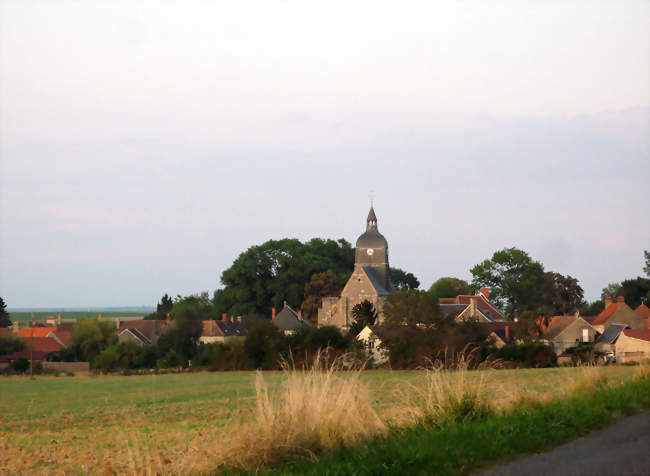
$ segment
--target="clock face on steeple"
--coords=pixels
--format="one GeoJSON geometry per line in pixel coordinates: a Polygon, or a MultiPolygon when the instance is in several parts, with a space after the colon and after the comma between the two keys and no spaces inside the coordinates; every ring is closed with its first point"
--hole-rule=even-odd
{"type": "Polygon", "coordinates": [[[367,253],[370,257],[371,256],[374,254],[374,250],[372,248],[368,248],[370,249],[367,249],[367,253]]]}

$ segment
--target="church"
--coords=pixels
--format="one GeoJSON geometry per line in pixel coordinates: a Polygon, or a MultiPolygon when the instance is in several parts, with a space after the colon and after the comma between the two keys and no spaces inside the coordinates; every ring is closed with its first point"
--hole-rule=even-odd
{"type": "Polygon", "coordinates": [[[395,291],[389,272],[388,245],[386,239],[378,230],[377,219],[373,206],[371,206],[366,222],[366,231],[357,239],[354,270],[343,290],[341,291],[340,296],[323,298],[321,306],[318,311],[318,326],[334,325],[346,331],[354,320],[352,313],[353,307],[365,300],[370,301],[378,312],[378,322],[381,322],[383,315],[382,310],[385,297],[395,291]]]}

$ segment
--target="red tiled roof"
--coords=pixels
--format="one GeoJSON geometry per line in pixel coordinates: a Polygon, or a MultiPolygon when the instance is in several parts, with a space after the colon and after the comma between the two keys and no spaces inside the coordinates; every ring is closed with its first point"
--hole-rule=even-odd
{"type": "Polygon", "coordinates": [[[202,336],[225,336],[221,328],[215,320],[202,320],[203,327],[202,336]]]}
{"type": "Polygon", "coordinates": [[[552,339],[558,335],[578,319],[578,316],[554,316],[550,318],[548,326],[544,328],[544,337],[548,339],[552,339]]]}
{"type": "Polygon", "coordinates": [[[604,324],[610,316],[616,312],[617,308],[617,303],[612,303],[604,309],[591,323],[593,325],[597,325],[604,324]]]}
{"type": "Polygon", "coordinates": [[[37,326],[33,327],[24,327],[19,329],[18,336],[23,338],[40,337],[47,337],[48,334],[57,328],[53,326],[45,326],[43,327],[37,326]]]}
{"type": "Polygon", "coordinates": [[[32,337],[24,339],[28,349],[33,349],[34,352],[44,352],[48,353],[53,352],[58,352],[64,348],[55,339],[46,337],[38,337],[30,338],[32,337]]]}
{"type": "Polygon", "coordinates": [[[456,297],[459,304],[465,304],[470,305],[471,300],[475,300],[477,308],[487,316],[488,318],[493,319],[501,320],[505,318],[502,313],[498,310],[486,299],[484,295],[480,294],[481,295],[460,295],[456,297]]]}
{"type": "Polygon", "coordinates": [[[650,318],[650,308],[649,308],[644,304],[640,304],[635,310],[642,318],[646,319],[650,318]]]}
{"type": "Polygon", "coordinates": [[[40,361],[44,359],[50,352],[34,351],[30,353],[29,351],[20,351],[22,352],[11,353],[13,354],[0,355],[0,363],[5,363],[13,361],[20,358],[24,358],[28,360],[31,358],[35,361],[40,361]]]}
{"type": "Polygon", "coordinates": [[[650,342],[650,329],[626,329],[622,332],[628,337],[629,337],[650,342]]]}
{"type": "Polygon", "coordinates": [[[58,331],[52,331],[52,332],[61,342],[66,348],[70,345],[71,333],[72,332],[66,331],[60,331],[56,330],[58,331]]]}
{"type": "Polygon", "coordinates": [[[13,329],[10,327],[6,328],[0,328],[0,336],[6,336],[13,337],[13,329]]]}

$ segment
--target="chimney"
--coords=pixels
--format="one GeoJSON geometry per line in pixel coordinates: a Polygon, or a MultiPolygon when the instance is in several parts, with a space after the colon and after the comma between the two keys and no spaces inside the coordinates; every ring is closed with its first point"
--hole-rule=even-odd
{"type": "Polygon", "coordinates": [[[100,313],[99,312],[97,320],[100,321],[102,320],[102,314],[100,313]]]}
{"type": "Polygon", "coordinates": [[[58,313],[57,314],[57,325],[61,325],[62,323],[62,317],[60,312],[58,313]]]}
{"type": "Polygon", "coordinates": [[[274,307],[272,307],[272,319],[275,319],[276,315],[276,308],[274,307]]]}
{"type": "Polygon", "coordinates": [[[618,296],[617,298],[617,302],[620,303],[624,303],[625,301],[624,296],[618,296]]]}
{"type": "Polygon", "coordinates": [[[166,316],[166,322],[169,323],[170,323],[171,319],[171,317],[170,313],[167,313],[166,316]]]}
{"type": "Polygon", "coordinates": [[[605,308],[612,304],[612,298],[610,297],[606,297],[604,300],[605,308]]]}
{"type": "Polygon", "coordinates": [[[510,339],[510,337],[509,326],[505,326],[505,335],[506,342],[507,344],[510,339]]]}
{"type": "Polygon", "coordinates": [[[476,305],[476,299],[472,298],[470,298],[470,317],[476,317],[477,312],[476,305]]]}
{"type": "Polygon", "coordinates": [[[287,301],[285,301],[287,300],[283,301],[283,307],[287,307],[287,301]]]}
{"type": "Polygon", "coordinates": [[[222,316],[222,322],[226,323],[228,320],[227,314],[225,313],[223,313],[222,316]]]}
{"type": "Polygon", "coordinates": [[[115,318],[116,329],[119,330],[120,325],[120,321],[119,318],[115,318]]]}
{"type": "Polygon", "coordinates": [[[214,320],[210,319],[209,322],[209,335],[212,336],[213,334],[213,330],[214,320]]]}
{"type": "Polygon", "coordinates": [[[14,321],[12,325],[13,331],[13,333],[17,334],[19,331],[20,325],[19,321],[14,321]]]}
{"type": "Polygon", "coordinates": [[[488,301],[489,299],[490,292],[489,288],[485,287],[481,288],[481,293],[488,301]]]}
{"type": "Polygon", "coordinates": [[[298,313],[298,317],[301,321],[302,319],[302,310],[299,310],[298,313]]]}

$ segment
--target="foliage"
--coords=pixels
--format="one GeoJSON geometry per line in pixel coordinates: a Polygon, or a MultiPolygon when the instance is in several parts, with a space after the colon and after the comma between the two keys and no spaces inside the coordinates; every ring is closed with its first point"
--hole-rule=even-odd
{"type": "Polygon", "coordinates": [[[419,280],[411,273],[398,268],[389,267],[389,271],[390,277],[393,284],[397,290],[414,290],[419,288],[420,284],[419,280]]]}
{"type": "Polygon", "coordinates": [[[580,309],[580,316],[596,316],[602,312],[605,308],[603,300],[598,300],[589,304],[585,303],[583,305],[580,309]]]}
{"type": "Polygon", "coordinates": [[[638,277],[635,279],[629,279],[621,282],[621,293],[624,297],[625,301],[630,307],[635,308],[642,304],[646,304],[650,303],[650,280],[642,277],[638,277]]]}
{"type": "Polygon", "coordinates": [[[219,342],[200,345],[199,350],[195,358],[192,360],[193,368],[200,367],[206,367],[210,370],[216,371],[231,370],[242,370],[252,368],[244,348],[244,342],[239,339],[234,339],[224,343],[219,342]]]}
{"type": "Polygon", "coordinates": [[[602,289],[601,296],[603,300],[606,298],[610,298],[614,301],[616,301],[617,297],[622,294],[622,288],[621,283],[609,283],[606,287],[602,289]]]}
{"type": "Polygon", "coordinates": [[[17,372],[25,372],[29,369],[30,365],[30,363],[28,359],[24,358],[19,358],[14,360],[12,365],[13,369],[17,372]]]}
{"type": "Polygon", "coordinates": [[[494,350],[490,353],[495,357],[510,362],[518,362],[527,367],[540,368],[557,366],[557,357],[551,347],[545,344],[538,342],[531,342],[522,344],[510,344],[494,350]]]}
{"type": "Polygon", "coordinates": [[[313,274],[304,289],[304,300],[301,305],[301,309],[306,319],[310,319],[314,323],[317,319],[318,309],[322,302],[322,297],[334,296],[338,295],[342,289],[339,277],[331,270],[327,270],[323,272],[313,274]]]}
{"type": "Polygon", "coordinates": [[[144,319],[165,319],[166,317],[171,311],[173,307],[173,301],[171,297],[166,293],[162,297],[160,302],[157,305],[156,311],[144,317],[144,319]]]}
{"type": "MultiPolygon", "coordinates": [[[[203,330],[202,320],[209,320],[214,312],[212,304],[207,293],[183,297],[178,297],[172,308],[171,316],[175,324],[173,328],[166,331],[158,340],[159,355],[164,355],[167,360],[167,354],[173,351],[179,355],[179,360],[184,362],[192,358],[196,353],[199,339],[203,330]]],[[[176,367],[176,360],[172,360],[173,364],[171,367],[176,367]]],[[[176,355],[172,355],[170,359],[176,359],[176,355]]]]}
{"type": "Polygon", "coordinates": [[[650,253],[646,250],[644,250],[644,260],[645,264],[643,269],[647,276],[650,278],[650,253]]]}
{"type": "Polygon", "coordinates": [[[517,316],[526,310],[536,309],[540,304],[536,294],[542,281],[544,272],[542,264],[531,259],[526,252],[513,247],[501,250],[494,253],[491,259],[486,260],[470,269],[473,276],[472,285],[476,288],[486,287],[490,288],[490,300],[505,310],[507,315],[517,316]]]}
{"type": "Polygon", "coordinates": [[[70,341],[71,346],[74,350],[76,355],[79,360],[93,362],[95,358],[105,349],[111,345],[115,344],[117,340],[115,333],[115,324],[111,321],[103,321],[87,318],[78,320],[74,325],[70,341]]]}
{"type": "Polygon", "coordinates": [[[9,313],[6,310],[6,305],[2,297],[0,297],[0,328],[6,328],[11,326],[12,324],[9,313]]]}
{"type": "Polygon", "coordinates": [[[0,355],[10,354],[23,351],[27,349],[26,345],[24,340],[20,338],[16,338],[9,336],[0,336],[0,355]]]}
{"type": "Polygon", "coordinates": [[[473,294],[473,291],[469,283],[461,279],[453,277],[444,277],[439,279],[431,285],[428,292],[435,296],[437,298],[450,298],[455,297],[458,295],[466,295],[473,294]]]}
{"type": "Polygon", "coordinates": [[[315,238],[305,243],[295,239],[270,240],[260,245],[253,246],[239,256],[230,267],[222,273],[221,282],[225,287],[215,291],[213,300],[217,314],[226,313],[233,315],[248,315],[252,314],[269,315],[271,307],[279,308],[285,299],[293,308],[298,308],[305,299],[305,285],[313,275],[330,270],[336,275],[338,284],[342,287],[353,269],[354,261],[354,250],[348,242],[342,239],[337,241],[315,238]]]}
{"type": "Polygon", "coordinates": [[[365,300],[351,308],[354,321],[350,327],[349,333],[354,336],[358,335],[367,325],[374,325],[378,316],[376,309],[370,301],[365,300]]]}
{"type": "Polygon", "coordinates": [[[388,327],[392,327],[405,325],[414,328],[418,326],[429,327],[435,327],[439,324],[440,316],[438,304],[437,300],[430,294],[424,291],[412,290],[403,290],[388,295],[383,307],[384,319],[383,324],[388,327]]]}
{"type": "Polygon", "coordinates": [[[564,276],[558,273],[550,272],[546,272],[543,276],[541,289],[539,291],[541,295],[541,305],[550,308],[550,315],[563,315],[572,314],[584,305],[584,293],[576,278],[571,277],[570,275],[564,276]]]}
{"type": "Polygon", "coordinates": [[[120,357],[116,346],[112,346],[103,350],[94,358],[92,362],[92,369],[104,372],[110,372],[118,368],[120,357]]]}
{"type": "Polygon", "coordinates": [[[244,346],[247,357],[251,360],[254,367],[269,370],[279,369],[280,356],[285,355],[286,343],[283,335],[276,325],[269,321],[262,321],[250,330],[246,338],[244,346]]]}

